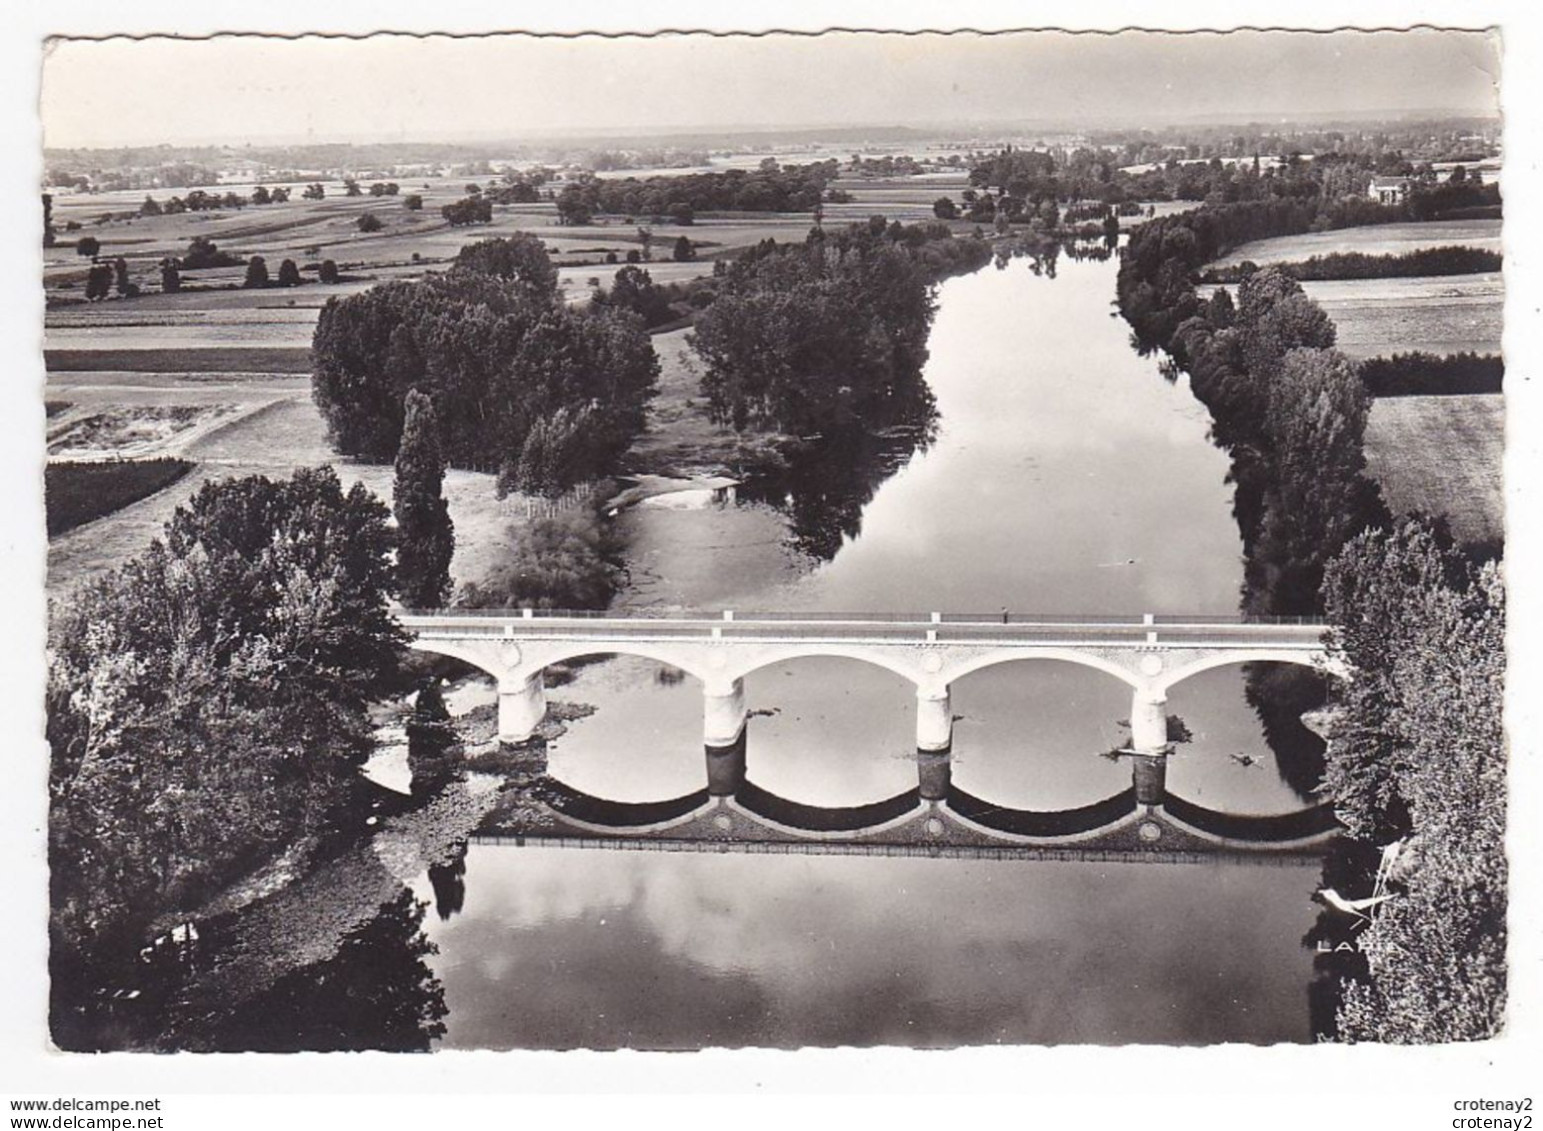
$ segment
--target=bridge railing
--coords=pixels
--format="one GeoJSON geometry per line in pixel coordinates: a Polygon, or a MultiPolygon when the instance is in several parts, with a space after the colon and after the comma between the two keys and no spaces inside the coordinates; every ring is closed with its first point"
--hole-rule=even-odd
{"type": "MultiPolygon", "coordinates": [[[[1242,628],[1250,626],[1329,627],[1321,619],[1298,616],[1248,616],[1157,614],[1075,614],[999,611],[995,613],[772,611],[649,609],[620,611],[445,608],[447,609],[401,609],[402,615],[475,625],[479,622],[521,620],[537,622],[568,621],[580,623],[605,620],[610,626],[632,622],[659,632],[672,622],[699,631],[703,625],[722,626],[724,633],[756,625],[788,626],[780,631],[797,632],[797,626],[840,625],[907,626],[945,630],[1009,625],[1021,628],[1090,627],[1104,626],[1125,630],[1171,630],[1187,628],[1242,628]]],[[[502,624],[488,626],[489,632],[502,632],[502,624]]]]}

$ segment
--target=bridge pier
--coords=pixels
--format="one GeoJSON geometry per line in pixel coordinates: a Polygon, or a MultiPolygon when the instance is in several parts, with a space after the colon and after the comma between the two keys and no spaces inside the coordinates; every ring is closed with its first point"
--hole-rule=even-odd
{"type": "Polygon", "coordinates": [[[951,749],[952,731],[952,716],[950,692],[948,686],[937,687],[918,687],[917,694],[916,743],[919,752],[947,752],[951,749]]]}
{"type": "Polygon", "coordinates": [[[1134,693],[1130,716],[1131,738],[1131,750],[1137,753],[1153,755],[1162,753],[1169,748],[1166,696],[1139,688],[1134,693]]]}
{"type": "Polygon", "coordinates": [[[710,748],[731,748],[743,738],[747,719],[747,712],[743,679],[733,679],[732,681],[708,683],[704,690],[704,743],[710,748]]]}
{"type": "Polygon", "coordinates": [[[1146,806],[1163,805],[1166,794],[1166,773],[1167,753],[1155,755],[1139,754],[1132,758],[1133,785],[1137,803],[1146,806]]]}
{"type": "Polygon", "coordinates": [[[519,744],[532,738],[545,717],[546,707],[543,673],[539,671],[525,677],[510,676],[500,677],[498,681],[498,738],[501,743],[519,744]]]}
{"type": "Polygon", "coordinates": [[[706,745],[705,752],[709,795],[713,797],[732,797],[738,793],[745,780],[746,768],[746,733],[742,730],[739,737],[733,744],[726,746],[706,745]]]}
{"type": "Polygon", "coordinates": [[[951,783],[951,755],[949,751],[933,751],[917,750],[919,796],[924,801],[941,801],[947,799],[951,783]]]}

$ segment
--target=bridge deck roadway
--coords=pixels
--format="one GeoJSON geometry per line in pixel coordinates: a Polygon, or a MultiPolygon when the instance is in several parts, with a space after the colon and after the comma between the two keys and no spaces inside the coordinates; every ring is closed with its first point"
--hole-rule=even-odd
{"type": "Polygon", "coordinates": [[[924,615],[902,619],[840,614],[816,614],[796,619],[758,614],[601,617],[533,614],[516,610],[495,614],[411,613],[401,616],[402,623],[421,639],[471,639],[486,638],[679,641],[833,642],[871,644],[951,643],[1008,646],[1086,645],[1148,647],[1320,649],[1327,624],[1315,621],[1260,622],[1211,618],[1032,618],[1013,615],[1005,624],[1000,618],[960,619],[956,614],[935,620],[924,615]]]}

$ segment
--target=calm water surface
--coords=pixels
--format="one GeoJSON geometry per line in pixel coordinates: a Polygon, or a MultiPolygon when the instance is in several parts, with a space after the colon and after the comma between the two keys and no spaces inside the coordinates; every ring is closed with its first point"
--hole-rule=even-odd
{"type": "MultiPolygon", "coordinates": [[[[1310,953],[1300,942],[1315,915],[1316,864],[1274,867],[644,854],[473,845],[466,857],[460,910],[425,920],[449,1010],[442,1047],[648,1046],[1307,1040],[1310,953]]],[[[935,438],[896,466],[844,527],[798,488],[663,498],[624,516],[633,584],[624,605],[787,610],[1229,614],[1237,610],[1242,571],[1225,456],[1209,443],[1206,410],[1130,348],[1127,325],[1113,314],[1115,263],[1061,261],[1053,279],[1021,260],[943,284],[926,373],[939,407],[935,438]]],[[[955,783],[972,794],[1009,806],[1052,810],[1089,803],[1129,786],[1130,766],[1098,756],[1123,741],[1129,689],[1092,669],[1041,661],[1006,664],[955,683],[955,783]]],[[[749,676],[748,776],[784,798],[841,806],[889,797],[915,786],[913,690],[904,679],[857,661],[816,659],[765,668],[749,676]]],[[[663,681],[651,662],[620,658],[589,666],[551,696],[598,707],[551,745],[550,772],[573,787],[620,801],[672,798],[704,785],[699,683],[663,681]]],[[[1169,790],[1211,808],[1264,814],[1301,808],[1304,800],[1281,780],[1234,667],[1179,684],[1169,700],[1195,737],[1170,760],[1169,790]]],[[[414,888],[432,898],[427,875],[414,888]]]]}

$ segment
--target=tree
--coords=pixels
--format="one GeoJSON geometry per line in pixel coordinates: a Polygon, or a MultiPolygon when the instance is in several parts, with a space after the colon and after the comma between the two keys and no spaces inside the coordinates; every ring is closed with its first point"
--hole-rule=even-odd
{"type": "Polygon", "coordinates": [[[402,688],[400,657],[405,638],[387,610],[391,538],[386,508],[360,485],[344,493],[335,473],[324,467],[278,481],[257,477],[210,482],[174,513],[161,539],[116,570],[77,590],[51,613],[48,644],[47,733],[50,749],[51,968],[55,976],[55,1022],[100,1007],[103,987],[137,982],[145,928],[160,915],[189,912],[255,864],[301,836],[322,834],[354,793],[358,768],[373,745],[368,703],[402,688]]]}
{"type": "Polygon", "coordinates": [[[335,284],[339,282],[339,270],[335,261],[329,258],[321,262],[318,273],[320,282],[324,284],[335,284]]]}
{"type": "Polygon", "coordinates": [[[414,193],[403,196],[403,204],[406,209],[410,211],[420,211],[423,206],[423,195],[414,193]]]}
{"type": "Polygon", "coordinates": [[[644,409],[658,375],[658,361],[640,322],[628,312],[573,309],[513,281],[475,271],[456,270],[411,281],[397,281],[331,301],[322,309],[313,340],[313,396],[327,421],[330,439],[341,453],[379,459],[395,458],[403,425],[406,393],[415,387],[433,397],[442,443],[451,466],[499,470],[501,484],[513,480],[525,440],[537,423],[564,408],[589,410],[581,415],[588,469],[612,466],[644,423],[644,409]]]}
{"type": "Polygon", "coordinates": [[[524,232],[515,232],[509,236],[483,240],[461,247],[451,265],[450,271],[474,272],[512,281],[537,296],[555,297],[558,276],[545,245],[539,238],[524,232]]]}
{"type": "Polygon", "coordinates": [[[220,251],[217,245],[207,237],[202,235],[193,237],[181,260],[181,266],[185,269],[192,269],[238,265],[241,261],[228,253],[220,251]]]}
{"type": "Polygon", "coordinates": [[[1404,520],[1390,530],[1367,531],[1351,541],[1325,572],[1324,603],[1333,626],[1332,651],[1352,675],[1335,686],[1333,735],[1324,779],[1348,833],[1375,848],[1401,838],[1404,847],[1397,892],[1357,940],[1369,978],[1345,985],[1337,1022],[1340,1039],[1419,1042],[1483,1039],[1497,1034],[1503,1017],[1506,982],[1506,755],[1502,721],[1505,657],[1505,604],[1499,569],[1492,563],[1476,570],[1428,521],[1404,520]]]}
{"type": "Polygon", "coordinates": [[[373,233],[381,230],[384,226],[381,220],[372,213],[364,213],[358,217],[357,224],[358,230],[363,233],[373,233]]]}
{"type": "Polygon", "coordinates": [[[933,208],[935,217],[941,220],[955,220],[958,215],[957,207],[952,199],[946,196],[938,198],[934,203],[933,208]]]}
{"type": "Polygon", "coordinates": [[[181,277],[175,260],[168,258],[161,261],[161,284],[163,293],[178,293],[181,288],[181,277]]]}
{"type": "Polygon", "coordinates": [[[927,398],[920,376],[934,304],[925,274],[903,247],[863,226],[834,237],[829,235],[799,247],[763,246],[724,273],[715,302],[700,314],[690,342],[706,364],[702,385],[715,416],[737,429],[768,428],[803,435],[846,432],[886,425],[886,418],[907,415],[927,398]]]}
{"type": "Polygon", "coordinates": [[[672,320],[675,316],[666,297],[653,282],[649,272],[634,265],[626,265],[619,268],[615,275],[611,289],[596,297],[601,304],[631,311],[643,319],[645,326],[652,328],[672,320]]]}
{"type": "Polygon", "coordinates": [[[248,288],[262,288],[269,286],[269,276],[264,258],[260,256],[253,256],[248,260],[243,287],[248,288]]]}
{"type": "Polygon", "coordinates": [[[56,241],[56,230],[52,220],[52,195],[45,192],[42,196],[42,203],[44,216],[43,233],[43,245],[46,249],[53,247],[56,241]]]}
{"type": "Polygon", "coordinates": [[[362,195],[362,190],[357,181],[351,178],[346,178],[343,183],[346,197],[356,197],[362,195]]]}
{"type": "Polygon", "coordinates": [[[452,226],[464,226],[473,223],[489,223],[492,218],[492,201],[479,196],[470,196],[461,200],[444,205],[441,209],[441,215],[452,226]]]}
{"type": "Polygon", "coordinates": [[[120,297],[127,296],[132,285],[129,275],[128,267],[125,257],[119,256],[114,261],[113,265],[115,289],[120,297]]]}
{"type": "Polygon", "coordinates": [[[1252,558],[1263,575],[1257,578],[1265,612],[1284,615],[1314,614],[1325,563],[1375,516],[1372,487],[1364,478],[1363,439],[1370,401],[1355,364],[1334,350],[1299,348],[1285,354],[1271,388],[1264,430],[1271,446],[1273,472],[1264,497],[1264,512],[1252,558]]]}
{"type": "Polygon", "coordinates": [[[277,279],[278,286],[289,287],[300,285],[302,280],[298,267],[294,260],[286,258],[281,263],[277,279]]]}
{"type": "Polygon", "coordinates": [[[395,462],[393,510],[398,526],[397,591],[403,603],[411,608],[439,608],[447,603],[451,588],[449,568],[455,547],[454,529],[441,491],[446,464],[439,440],[437,419],[430,398],[415,388],[406,394],[403,431],[395,462]]]}
{"type": "Polygon", "coordinates": [[[76,241],[76,250],[77,254],[84,257],[94,258],[98,255],[101,246],[99,240],[91,236],[84,236],[76,241]]]}
{"type": "Polygon", "coordinates": [[[638,227],[637,233],[642,252],[642,261],[651,262],[651,252],[653,237],[652,229],[646,227],[638,227]]]}
{"type": "Polygon", "coordinates": [[[255,205],[268,205],[271,201],[271,195],[266,186],[258,185],[254,189],[251,195],[251,202],[255,205]]]}
{"type": "Polygon", "coordinates": [[[162,215],[162,209],[159,203],[151,196],[147,195],[140,207],[139,214],[146,217],[157,216],[162,215]]]}
{"type": "Polygon", "coordinates": [[[109,294],[113,281],[113,271],[110,265],[103,263],[94,263],[88,271],[85,290],[85,297],[89,300],[104,298],[109,294]]]}
{"type": "Polygon", "coordinates": [[[568,184],[558,195],[555,202],[557,210],[559,224],[567,226],[579,226],[591,223],[594,209],[579,184],[568,184]]]}
{"type": "Polygon", "coordinates": [[[673,246],[672,257],[675,262],[689,262],[695,260],[695,249],[691,240],[683,235],[678,237],[673,246]]]}
{"type": "Polygon", "coordinates": [[[302,198],[310,200],[320,200],[325,198],[325,189],[323,185],[319,183],[309,183],[302,192],[302,198]]]}

